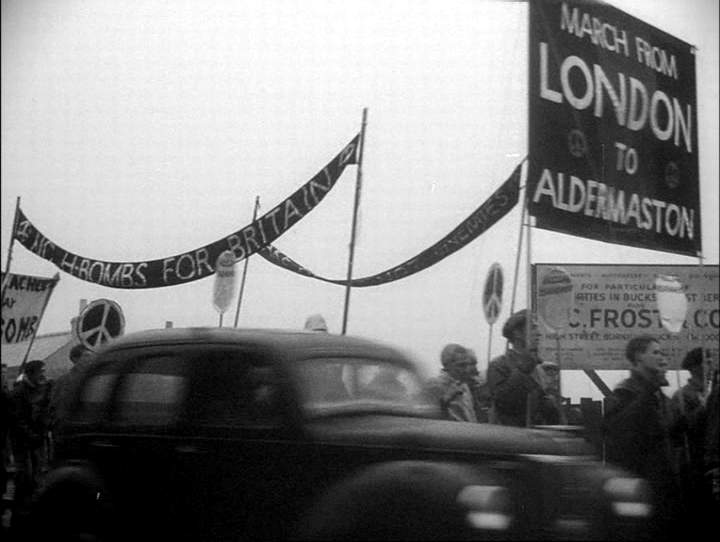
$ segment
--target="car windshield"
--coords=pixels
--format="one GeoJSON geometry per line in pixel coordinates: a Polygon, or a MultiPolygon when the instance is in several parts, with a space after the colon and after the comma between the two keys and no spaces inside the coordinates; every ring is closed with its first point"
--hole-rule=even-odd
{"type": "Polygon", "coordinates": [[[312,415],[374,411],[372,412],[387,411],[424,416],[434,416],[436,408],[423,393],[422,382],[414,372],[399,365],[387,361],[367,360],[352,358],[322,358],[302,361],[296,367],[299,377],[301,397],[305,411],[312,415]]]}

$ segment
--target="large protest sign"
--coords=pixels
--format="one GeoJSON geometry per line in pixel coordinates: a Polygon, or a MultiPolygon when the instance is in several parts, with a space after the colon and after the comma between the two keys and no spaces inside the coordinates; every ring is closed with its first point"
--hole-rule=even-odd
{"type": "MultiPolygon", "coordinates": [[[[629,366],[625,356],[625,347],[629,339],[640,334],[650,334],[657,337],[667,355],[670,368],[678,369],[685,353],[695,347],[705,345],[718,360],[718,338],[720,330],[720,278],[718,266],[646,265],[554,264],[533,264],[533,306],[537,306],[536,297],[540,278],[556,265],[561,265],[573,280],[574,304],[567,327],[560,333],[561,345],[560,360],[563,369],[627,370],[629,366]],[[678,333],[668,332],[663,326],[658,305],[656,278],[660,275],[675,276],[683,288],[687,298],[687,313],[685,323],[678,333]]],[[[541,323],[539,352],[541,359],[556,359],[557,335],[541,323]]]]}
{"type": "Polygon", "coordinates": [[[214,267],[219,255],[226,250],[232,251],[237,261],[248,257],[283,234],[318,205],[335,185],[347,165],[358,163],[359,133],[321,171],[282,202],[247,226],[205,246],[177,255],[155,260],[128,262],[113,262],[97,260],[74,254],[62,248],[42,234],[18,207],[17,225],[13,233],[15,239],[32,252],[56,265],[59,269],[82,280],[113,288],[134,289],[154,288],[181,284],[197,280],[214,274],[214,267]]]}
{"type": "Polygon", "coordinates": [[[5,273],[2,273],[2,280],[5,287],[2,302],[1,333],[2,355],[3,363],[15,365],[21,362],[30,347],[39,327],[45,309],[59,277],[49,278],[9,273],[5,283],[5,273]]]}
{"type": "Polygon", "coordinates": [[[546,0],[530,2],[529,131],[528,207],[538,227],[601,241],[696,256],[702,249],[699,197],[695,52],[692,46],[603,2],[546,0]]]}
{"type": "MultiPolygon", "coordinates": [[[[483,203],[447,235],[417,255],[391,268],[371,276],[353,279],[349,282],[351,287],[365,287],[383,285],[413,275],[435,264],[464,247],[486,231],[510,211],[517,203],[519,196],[519,181],[522,162],[515,169],[508,179],[483,203]]],[[[347,285],[347,279],[329,279],[316,274],[295,261],[272,245],[268,245],[257,252],[269,262],[295,273],[322,281],[340,285],[347,285]]]]}

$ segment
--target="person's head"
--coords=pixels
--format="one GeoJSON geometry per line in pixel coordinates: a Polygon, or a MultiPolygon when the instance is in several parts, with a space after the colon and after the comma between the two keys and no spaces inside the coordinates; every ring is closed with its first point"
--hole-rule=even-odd
{"type": "Polygon", "coordinates": [[[697,347],[687,352],[682,362],[681,367],[689,371],[693,377],[702,379],[704,374],[704,361],[701,347],[697,347]]]}
{"type": "Polygon", "coordinates": [[[305,322],[304,329],[318,332],[322,332],[327,333],[328,329],[326,322],[324,318],[321,314],[313,314],[308,317],[305,322]]]}
{"type": "Polygon", "coordinates": [[[533,322],[530,332],[530,343],[527,342],[527,332],[526,328],[527,322],[527,310],[523,309],[515,313],[508,318],[502,328],[502,335],[512,344],[514,348],[520,351],[534,351],[537,347],[537,327],[533,322]]]}
{"type": "Polygon", "coordinates": [[[667,361],[665,356],[657,339],[651,335],[641,335],[631,339],[627,344],[626,349],[626,357],[631,364],[631,371],[635,372],[651,382],[659,386],[663,386],[668,384],[665,375],[667,367],[667,361]]]}
{"type": "Polygon", "coordinates": [[[474,360],[467,348],[455,343],[450,343],[445,346],[441,352],[441,362],[444,370],[452,377],[457,380],[466,380],[473,376],[473,369],[477,364],[477,360],[474,360]]]}
{"type": "Polygon", "coordinates": [[[549,362],[543,362],[540,366],[546,378],[545,381],[545,391],[548,393],[560,393],[560,368],[557,363],[548,361],[549,362]]]}
{"type": "Polygon", "coordinates": [[[25,378],[33,384],[37,384],[43,381],[44,377],[44,369],[45,365],[43,361],[38,359],[34,359],[36,360],[31,360],[25,363],[23,371],[25,378]]]}
{"type": "Polygon", "coordinates": [[[69,353],[69,357],[72,363],[76,364],[81,361],[88,357],[91,353],[89,349],[82,344],[75,344],[71,349],[69,353]]]}

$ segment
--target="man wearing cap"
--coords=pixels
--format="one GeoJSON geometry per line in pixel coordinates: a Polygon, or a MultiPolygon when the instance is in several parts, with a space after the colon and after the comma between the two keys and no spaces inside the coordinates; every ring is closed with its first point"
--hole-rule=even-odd
{"type": "Polygon", "coordinates": [[[460,421],[477,422],[473,396],[467,382],[472,376],[473,369],[476,365],[469,353],[468,349],[459,344],[451,343],[445,346],[441,352],[441,358],[442,368],[439,376],[429,381],[427,390],[438,402],[445,417],[451,420],[460,421]]]}
{"type": "Polygon", "coordinates": [[[522,310],[512,315],[504,324],[502,334],[510,343],[510,347],[506,353],[492,360],[488,367],[488,384],[492,401],[493,421],[497,424],[523,427],[533,423],[538,405],[543,395],[540,376],[536,368],[539,362],[536,353],[536,331],[533,325],[529,337],[529,342],[526,328],[527,310],[522,310]]]}
{"type": "Polygon", "coordinates": [[[702,348],[698,347],[689,351],[685,356],[680,367],[690,372],[690,377],[687,383],[674,394],[671,400],[674,418],[684,421],[681,426],[683,430],[675,443],[679,465],[684,498],[688,504],[688,511],[701,519],[704,502],[703,496],[704,488],[704,465],[706,410],[707,395],[705,377],[705,364],[703,358],[702,348]]]}
{"type": "Polygon", "coordinates": [[[679,491],[672,448],[672,438],[678,434],[678,421],[673,415],[669,399],[663,394],[661,387],[669,385],[665,375],[668,363],[657,339],[650,335],[641,335],[631,339],[626,346],[626,358],[631,364],[629,377],[618,384],[606,401],[604,421],[606,460],[627,469],[649,481],[654,493],[658,522],[656,536],[672,535],[665,529],[673,527],[682,502],[677,498],[679,491]]]}

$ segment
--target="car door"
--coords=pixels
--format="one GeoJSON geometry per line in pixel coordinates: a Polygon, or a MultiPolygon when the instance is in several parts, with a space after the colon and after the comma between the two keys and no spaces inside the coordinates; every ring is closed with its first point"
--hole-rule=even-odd
{"type": "Polygon", "coordinates": [[[104,458],[105,470],[111,472],[115,492],[114,499],[130,524],[137,522],[137,530],[145,532],[144,524],[163,533],[186,531],[191,525],[193,516],[188,514],[195,506],[182,486],[176,452],[185,448],[188,438],[184,415],[191,376],[191,362],[186,356],[173,350],[156,348],[133,354],[126,363],[113,397],[113,402],[105,432],[92,444],[104,458]]]}
{"type": "Polygon", "coordinates": [[[292,433],[286,413],[287,402],[279,373],[266,353],[250,349],[219,347],[207,350],[197,357],[197,373],[193,383],[190,414],[190,427],[195,440],[181,460],[186,473],[202,473],[202,476],[186,477],[187,483],[193,487],[192,492],[202,500],[207,513],[203,515],[202,538],[214,540],[234,539],[240,536],[260,536],[274,538],[282,535],[284,524],[291,515],[294,499],[289,496],[298,488],[294,482],[297,465],[291,465],[292,433]]]}

